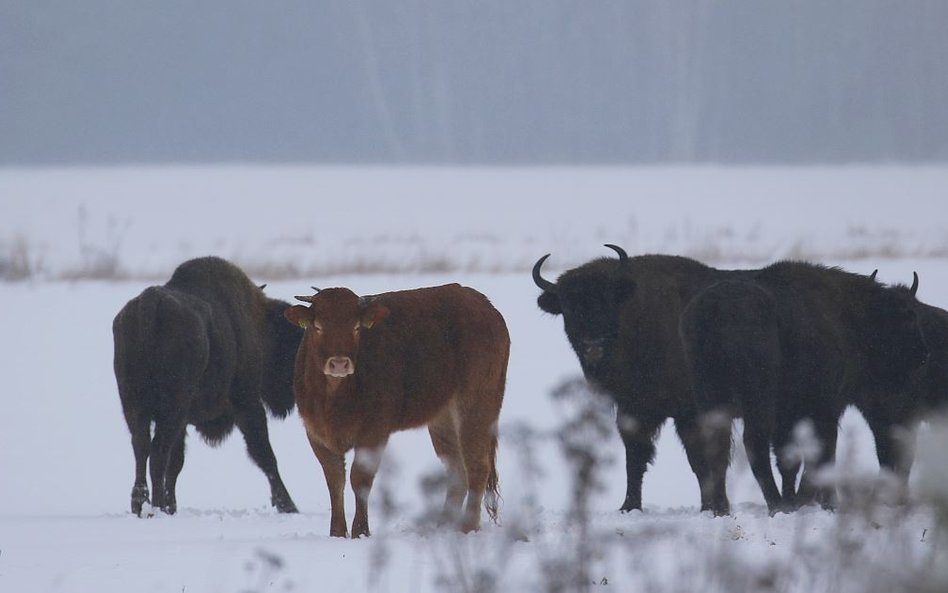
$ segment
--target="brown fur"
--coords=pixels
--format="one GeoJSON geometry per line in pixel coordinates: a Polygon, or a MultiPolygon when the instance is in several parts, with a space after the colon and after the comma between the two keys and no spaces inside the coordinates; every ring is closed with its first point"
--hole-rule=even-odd
{"type": "Polygon", "coordinates": [[[346,288],[327,289],[300,300],[312,301],[309,306],[299,305],[286,309],[287,320],[307,328],[296,358],[294,394],[310,443],[325,472],[332,508],[330,536],[347,536],[344,503],[345,469],[344,453],[356,449],[350,480],[357,499],[351,532],[353,537],[368,535],[367,500],[381,455],[391,432],[427,426],[436,452],[448,468],[449,484],[443,514],[444,521],[457,522],[464,532],[479,529],[481,502],[496,521],[498,490],[496,467],[497,423],[503,399],[510,342],[504,318],[481,293],[456,284],[383,294],[361,299],[346,288]],[[325,373],[334,369],[354,370],[349,376],[335,377],[325,373]],[[334,357],[336,367],[327,362],[334,357]]]}

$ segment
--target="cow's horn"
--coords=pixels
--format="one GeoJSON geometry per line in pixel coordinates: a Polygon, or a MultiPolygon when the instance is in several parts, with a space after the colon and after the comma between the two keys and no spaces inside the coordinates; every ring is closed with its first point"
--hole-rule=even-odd
{"type": "Polygon", "coordinates": [[[615,251],[618,255],[620,261],[624,261],[628,259],[628,255],[624,249],[620,247],[613,244],[605,244],[604,246],[615,251]]]}
{"type": "Polygon", "coordinates": [[[917,273],[913,271],[913,282],[910,288],[910,292],[912,296],[916,295],[918,289],[919,281],[917,273]]]}
{"type": "Polygon", "coordinates": [[[869,275],[869,279],[872,281],[875,281],[877,275],[878,269],[876,269],[869,275]]]}
{"type": "Polygon", "coordinates": [[[533,279],[536,285],[545,292],[555,293],[557,292],[557,288],[555,284],[543,278],[540,272],[542,266],[546,259],[550,257],[551,254],[546,254],[537,261],[534,266],[532,272],[533,279]]]}
{"type": "MultiPolygon", "coordinates": [[[[312,296],[295,296],[294,298],[298,300],[303,302],[312,303],[315,296],[315,294],[312,296]]],[[[318,288],[313,286],[312,288],[317,295],[321,290],[318,288]]]]}

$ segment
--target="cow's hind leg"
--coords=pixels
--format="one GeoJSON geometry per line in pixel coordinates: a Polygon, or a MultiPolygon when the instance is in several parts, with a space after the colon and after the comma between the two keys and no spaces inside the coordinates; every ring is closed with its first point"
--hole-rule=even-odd
{"type": "Polygon", "coordinates": [[[443,524],[458,524],[461,519],[461,508],[468,489],[468,483],[458,437],[458,423],[455,409],[452,404],[428,424],[428,429],[435,452],[444,464],[447,472],[447,485],[445,501],[439,522],[443,524]]]}
{"type": "MultiPolygon", "coordinates": [[[[467,493],[460,527],[463,532],[477,531],[480,526],[481,507],[488,492],[492,498],[497,498],[497,478],[495,462],[497,443],[497,429],[496,416],[492,417],[483,410],[475,408],[459,411],[459,426],[458,439],[467,479],[467,493]]],[[[493,519],[496,519],[496,500],[489,500],[489,510],[494,509],[491,513],[493,519]]]]}
{"type": "Polygon", "coordinates": [[[249,456],[265,475],[269,483],[271,491],[271,503],[280,513],[294,513],[298,511],[287,490],[278,471],[277,461],[269,440],[265,410],[259,400],[254,400],[237,411],[235,419],[239,430],[243,434],[249,456]]]}
{"type": "Polygon", "coordinates": [[[461,456],[464,461],[464,472],[467,476],[467,498],[461,518],[461,531],[467,533],[481,529],[481,508],[487,495],[487,509],[492,521],[497,521],[497,506],[499,495],[496,461],[497,453],[497,416],[491,418],[479,411],[461,412],[458,435],[458,440],[461,447],[461,456]]]}

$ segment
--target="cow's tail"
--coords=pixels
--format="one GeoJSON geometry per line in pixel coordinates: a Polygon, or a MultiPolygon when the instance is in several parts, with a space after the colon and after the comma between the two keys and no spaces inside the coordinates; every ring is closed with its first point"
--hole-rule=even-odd
{"type": "Polygon", "coordinates": [[[498,444],[498,439],[496,433],[492,437],[490,447],[489,456],[490,470],[485,492],[484,505],[489,517],[493,523],[498,524],[499,506],[501,501],[501,497],[499,491],[499,479],[496,467],[496,455],[498,444]]]}

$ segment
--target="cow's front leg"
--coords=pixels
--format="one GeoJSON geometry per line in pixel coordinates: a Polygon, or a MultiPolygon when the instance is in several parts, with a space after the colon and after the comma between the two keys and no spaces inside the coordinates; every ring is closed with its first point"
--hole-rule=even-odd
{"type": "Polygon", "coordinates": [[[356,538],[370,535],[368,519],[368,500],[375,477],[379,467],[384,449],[385,443],[374,447],[357,447],[355,451],[350,480],[356,503],[355,513],[352,524],[352,537],[356,538]]]}
{"type": "Polygon", "coordinates": [[[345,472],[346,468],[344,455],[332,451],[308,434],[311,446],[323,469],[330,496],[331,510],[330,536],[337,537],[347,537],[344,496],[345,478],[345,472]]]}
{"type": "Polygon", "coordinates": [[[638,416],[627,413],[623,413],[621,407],[617,416],[617,424],[626,452],[627,489],[625,499],[620,509],[621,513],[633,510],[642,510],[642,482],[648,464],[653,460],[655,453],[655,438],[664,418],[638,416]]]}

